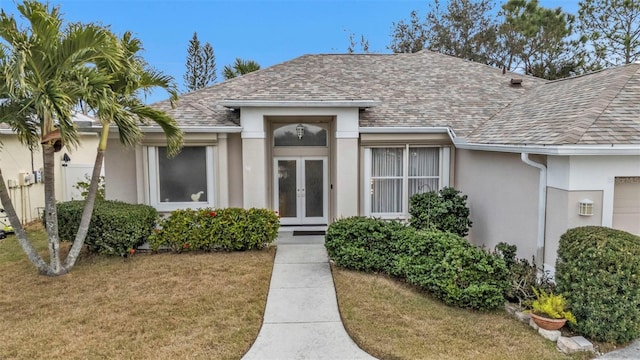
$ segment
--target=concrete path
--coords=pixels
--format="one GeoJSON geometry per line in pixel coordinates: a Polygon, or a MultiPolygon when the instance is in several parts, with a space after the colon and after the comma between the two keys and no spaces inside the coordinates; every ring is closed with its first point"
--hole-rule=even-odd
{"type": "Polygon", "coordinates": [[[248,360],[253,359],[375,359],[360,349],[352,340],[344,329],[338,309],[334,285],[322,236],[292,236],[292,232],[280,232],[277,242],[277,249],[262,327],[254,344],[243,358],[248,360]]]}
{"type": "Polygon", "coordinates": [[[625,359],[632,360],[636,360],[640,359],[640,339],[637,339],[628,346],[624,348],[610,352],[602,356],[598,357],[598,359],[617,360],[621,360],[625,359]]]}

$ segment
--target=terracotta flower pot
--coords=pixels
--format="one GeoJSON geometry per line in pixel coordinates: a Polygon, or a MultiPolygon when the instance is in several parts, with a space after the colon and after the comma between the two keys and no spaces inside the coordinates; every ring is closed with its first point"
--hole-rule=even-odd
{"type": "Polygon", "coordinates": [[[536,324],[541,328],[547,330],[557,330],[563,327],[567,320],[565,319],[553,319],[544,317],[531,313],[531,317],[536,324]]]}

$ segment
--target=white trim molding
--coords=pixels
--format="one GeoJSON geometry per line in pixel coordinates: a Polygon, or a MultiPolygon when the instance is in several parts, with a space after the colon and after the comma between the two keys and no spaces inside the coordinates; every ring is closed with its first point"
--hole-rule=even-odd
{"type": "Polygon", "coordinates": [[[640,145],[632,144],[587,145],[517,145],[495,144],[489,144],[467,143],[465,139],[461,138],[457,138],[453,141],[456,148],[470,150],[494,151],[499,152],[520,153],[524,152],[532,154],[551,155],[640,155],[640,145]]]}
{"type": "Polygon", "coordinates": [[[219,104],[228,108],[237,109],[244,107],[280,107],[284,108],[297,107],[309,107],[324,108],[328,107],[337,108],[369,108],[377,105],[381,102],[374,100],[329,100],[325,101],[319,100],[303,100],[299,101],[295,100],[287,101],[289,100],[223,100],[219,102],[219,104]]]}

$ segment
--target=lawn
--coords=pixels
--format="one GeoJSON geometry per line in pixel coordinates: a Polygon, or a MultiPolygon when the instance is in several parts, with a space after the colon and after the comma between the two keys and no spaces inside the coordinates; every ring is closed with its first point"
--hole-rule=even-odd
{"type": "MultiPolygon", "coordinates": [[[[55,278],[38,275],[21,251],[15,236],[0,241],[0,312],[2,320],[0,324],[0,359],[22,359],[47,358],[61,359],[114,358],[139,359],[239,359],[249,348],[258,334],[262,321],[273,263],[274,250],[229,253],[139,254],[126,258],[83,255],[71,273],[55,278]]],[[[31,235],[40,251],[46,249],[45,236],[41,230],[33,230],[31,235]]]]}
{"type": "Polygon", "coordinates": [[[527,325],[517,321],[502,311],[484,313],[450,307],[407,285],[382,275],[370,274],[346,270],[333,266],[333,273],[341,315],[346,329],[354,340],[363,350],[380,359],[472,359],[476,360],[489,359],[586,359],[593,356],[585,353],[569,357],[563,355],[555,349],[555,343],[545,340],[527,325]]]}

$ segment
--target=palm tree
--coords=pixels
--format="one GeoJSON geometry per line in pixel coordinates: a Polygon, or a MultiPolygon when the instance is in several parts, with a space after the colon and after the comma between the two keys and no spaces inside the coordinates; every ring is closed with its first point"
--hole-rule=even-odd
{"type": "Polygon", "coordinates": [[[24,251],[41,274],[60,275],[69,271],[61,262],[59,253],[60,243],[58,235],[54,170],[54,154],[63,144],[72,147],[78,144],[77,132],[72,120],[72,110],[87,93],[104,94],[104,102],[108,102],[110,76],[97,68],[96,63],[107,63],[115,69],[122,63],[122,52],[111,32],[101,26],[77,23],[64,26],[59,9],[31,0],[26,0],[16,7],[29,26],[24,29],[18,27],[15,18],[0,10],[0,74],[2,79],[0,87],[0,121],[9,124],[26,146],[33,147],[42,146],[43,156],[45,203],[45,218],[50,259],[48,264],[41,258],[29,242],[12,205],[0,171],[0,197],[24,251]]]}
{"type": "Polygon", "coordinates": [[[252,60],[243,60],[237,57],[232,65],[226,65],[223,69],[223,75],[226,80],[240,76],[260,69],[260,65],[256,62],[252,60]]]}
{"type": "Polygon", "coordinates": [[[139,97],[141,92],[145,92],[153,88],[160,88],[165,90],[169,93],[172,104],[177,100],[177,89],[172,77],[164,75],[149,68],[144,60],[137,54],[142,49],[141,42],[132,36],[130,32],[126,32],[119,42],[124,54],[123,63],[118,67],[114,68],[108,63],[98,63],[98,67],[107,70],[113,77],[113,81],[110,85],[108,91],[111,95],[106,103],[100,93],[85,99],[86,104],[94,111],[102,125],[101,133],[91,180],[80,225],[71,250],[65,262],[65,267],[69,269],[73,266],[79,254],[86,237],[97,193],[111,123],[117,127],[120,140],[124,145],[134,145],[140,142],[142,136],[138,123],[154,122],[160,126],[165,134],[170,155],[176,155],[182,145],[183,135],[176,122],[164,112],[152,108],[143,104],[139,97]]]}

